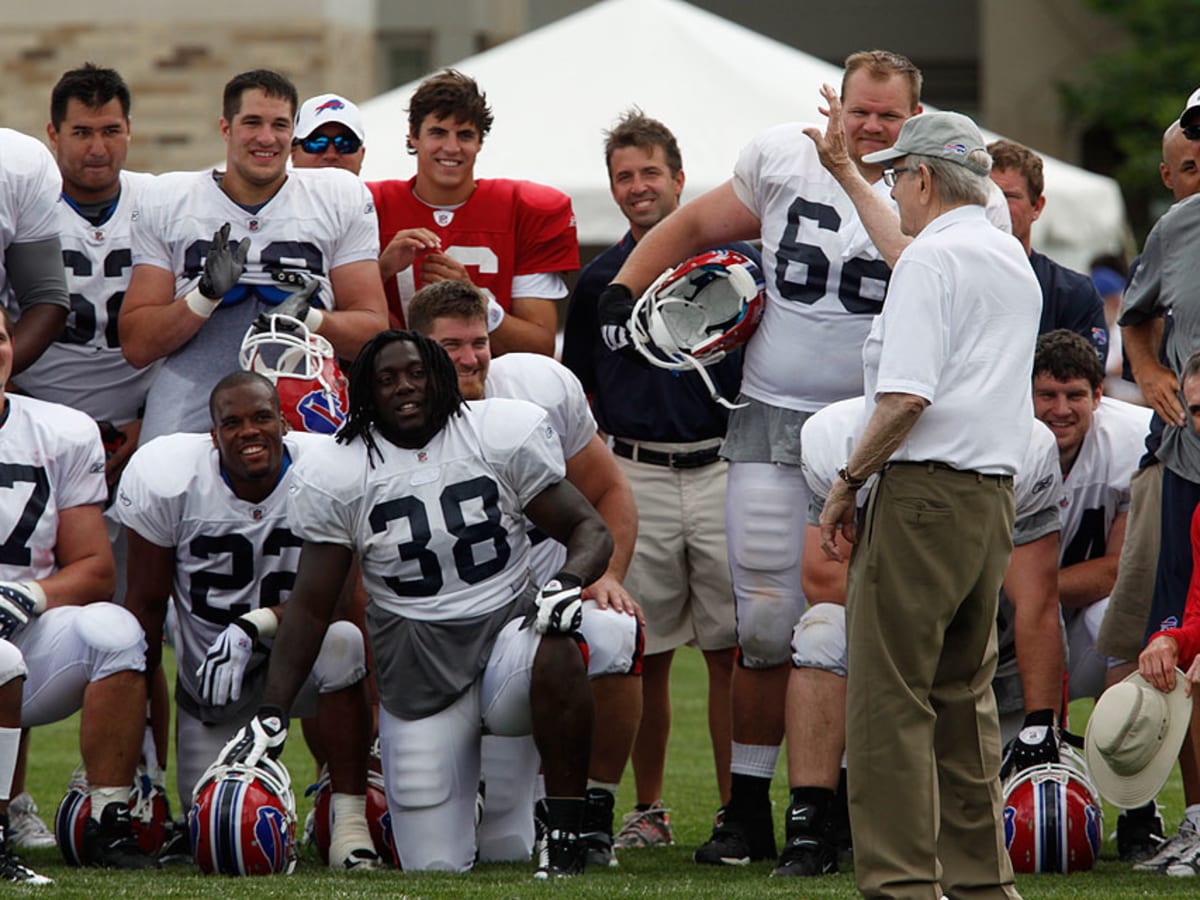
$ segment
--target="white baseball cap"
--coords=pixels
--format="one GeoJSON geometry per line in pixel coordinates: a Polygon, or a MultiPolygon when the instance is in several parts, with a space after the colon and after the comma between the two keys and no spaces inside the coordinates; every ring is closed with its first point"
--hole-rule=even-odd
{"type": "Polygon", "coordinates": [[[1085,738],[1086,758],[1092,779],[1103,797],[1116,806],[1128,809],[1144,805],[1156,796],[1167,781],[1189,727],[1192,711],[1192,700],[1184,694],[1184,673],[1176,668],[1174,691],[1161,692],[1136,672],[1106,690],[1096,703],[1088,723],[1085,738]]]}
{"type": "Polygon", "coordinates": [[[361,141],[365,141],[365,132],[359,108],[352,102],[337,94],[327,93],[310,98],[302,104],[296,118],[294,135],[297,140],[302,140],[308,137],[318,128],[330,122],[341,124],[350,129],[361,141]]]}
{"type": "Polygon", "coordinates": [[[865,155],[862,161],[872,164],[885,162],[911,154],[933,157],[960,165],[979,175],[988,175],[991,167],[971,158],[970,154],[976,150],[986,151],[986,144],[980,131],[971,118],[955,112],[939,111],[912,116],[904,122],[895,144],[890,148],[865,155]]]}
{"type": "Polygon", "coordinates": [[[1200,124],[1200,88],[1197,88],[1189,97],[1180,116],[1180,126],[1185,127],[1192,125],[1200,124]]]}

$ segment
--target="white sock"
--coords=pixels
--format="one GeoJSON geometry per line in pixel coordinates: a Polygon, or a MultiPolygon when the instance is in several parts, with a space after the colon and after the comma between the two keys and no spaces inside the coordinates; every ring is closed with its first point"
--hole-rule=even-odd
{"type": "Polygon", "coordinates": [[[769,779],[773,778],[780,752],[780,745],[754,745],[742,744],[735,741],[732,745],[731,760],[731,773],[769,779]]]}
{"type": "Polygon", "coordinates": [[[117,802],[127,805],[131,794],[131,786],[127,785],[123,787],[92,787],[88,790],[91,803],[91,818],[99,822],[105,807],[110,803],[117,802]]]}
{"type": "Polygon", "coordinates": [[[341,869],[344,860],[356,849],[367,849],[374,852],[374,846],[366,819],[366,796],[334,793],[331,795],[332,825],[330,842],[329,861],[331,868],[341,869]]]}
{"type": "Polygon", "coordinates": [[[619,786],[618,784],[603,782],[595,779],[589,778],[587,782],[587,790],[592,790],[597,789],[605,791],[615,797],[617,791],[619,786]]]}
{"type": "Polygon", "coordinates": [[[17,759],[21,732],[21,728],[0,728],[0,801],[8,801],[11,797],[11,790],[17,759]]]}

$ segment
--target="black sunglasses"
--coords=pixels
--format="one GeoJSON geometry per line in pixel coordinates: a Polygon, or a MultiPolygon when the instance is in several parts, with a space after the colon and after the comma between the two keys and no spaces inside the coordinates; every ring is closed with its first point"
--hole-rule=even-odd
{"type": "Polygon", "coordinates": [[[344,155],[357,152],[362,145],[362,141],[354,135],[340,134],[332,138],[326,135],[314,136],[293,141],[307,153],[316,155],[323,153],[327,150],[331,143],[339,154],[344,155]]]}
{"type": "Polygon", "coordinates": [[[1183,126],[1181,130],[1186,139],[1193,141],[1200,141],[1200,123],[1187,126],[1183,126]]]}

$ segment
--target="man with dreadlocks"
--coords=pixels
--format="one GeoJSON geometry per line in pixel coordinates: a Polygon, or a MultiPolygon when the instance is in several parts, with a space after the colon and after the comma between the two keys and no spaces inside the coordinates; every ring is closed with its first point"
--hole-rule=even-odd
{"type": "Polygon", "coordinates": [[[377,335],[362,349],[350,374],[350,412],[337,439],[296,464],[288,501],[289,517],[304,542],[288,616],[281,622],[262,709],[230,745],[226,761],[256,762],[264,753],[278,755],[288,732],[286,710],[311,665],[354,554],[359,555],[369,602],[366,619],[375,659],[381,704],[379,725],[386,790],[400,862],[404,870],[469,870],[475,857],[474,816],[482,731],[503,735],[532,734],[542,757],[547,796],[541,814],[549,832],[536,874],[542,878],[581,873],[586,855],[580,837],[594,712],[585,667],[572,635],[581,620],[581,589],[604,573],[612,548],[611,536],[597,513],[565,478],[561,446],[543,411],[525,401],[500,399],[463,403],[453,363],[439,345],[415,333],[391,330],[377,335]],[[529,550],[523,516],[568,548],[563,568],[540,590],[528,582],[529,550]]]}

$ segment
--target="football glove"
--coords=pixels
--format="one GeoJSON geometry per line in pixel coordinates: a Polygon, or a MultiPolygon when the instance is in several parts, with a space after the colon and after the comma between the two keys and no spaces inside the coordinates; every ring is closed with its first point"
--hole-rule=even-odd
{"type": "Polygon", "coordinates": [[[33,617],[45,610],[46,598],[43,589],[35,582],[0,582],[0,638],[8,638],[20,627],[26,624],[33,617]]]}
{"type": "Polygon", "coordinates": [[[200,292],[211,300],[219,300],[237,284],[243,273],[250,245],[250,239],[230,241],[229,236],[231,229],[230,223],[226,222],[214,233],[213,240],[206,257],[204,270],[198,285],[200,292]]]}
{"type": "Polygon", "coordinates": [[[220,706],[240,699],[244,675],[258,637],[258,630],[254,624],[239,618],[234,620],[212,643],[196,673],[199,683],[200,700],[209,705],[220,706]]]}
{"type": "Polygon", "coordinates": [[[629,288],[619,283],[614,283],[607,286],[601,293],[597,302],[597,312],[602,338],[609,349],[615,352],[631,347],[628,325],[634,308],[634,299],[629,288]]]}
{"type": "Polygon", "coordinates": [[[535,620],[535,628],[538,633],[559,632],[568,633],[576,631],[581,626],[582,616],[582,579],[568,573],[560,572],[543,587],[537,599],[537,610],[535,620]]]}
{"type": "MultiPolygon", "coordinates": [[[[259,315],[254,324],[255,332],[263,332],[271,330],[271,317],[276,316],[285,316],[298,320],[311,331],[315,331],[319,328],[323,318],[323,313],[311,305],[320,287],[320,281],[304,273],[292,271],[280,271],[273,274],[274,280],[280,287],[289,291],[290,296],[269,311],[259,315]]],[[[281,324],[286,328],[286,320],[282,323],[277,323],[276,328],[281,324]]]]}
{"type": "Polygon", "coordinates": [[[1060,761],[1058,732],[1054,725],[1052,709],[1032,711],[1026,715],[1022,728],[1016,737],[1005,746],[1000,775],[1001,781],[1032,767],[1060,761]]]}
{"type": "Polygon", "coordinates": [[[282,751],[287,735],[289,718],[281,708],[276,706],[262,706],[252,720],[238,731],[223,748],[219,757],[224,765],[239,764],[253,768],[265,755],[277,760],[282,751]]]}

